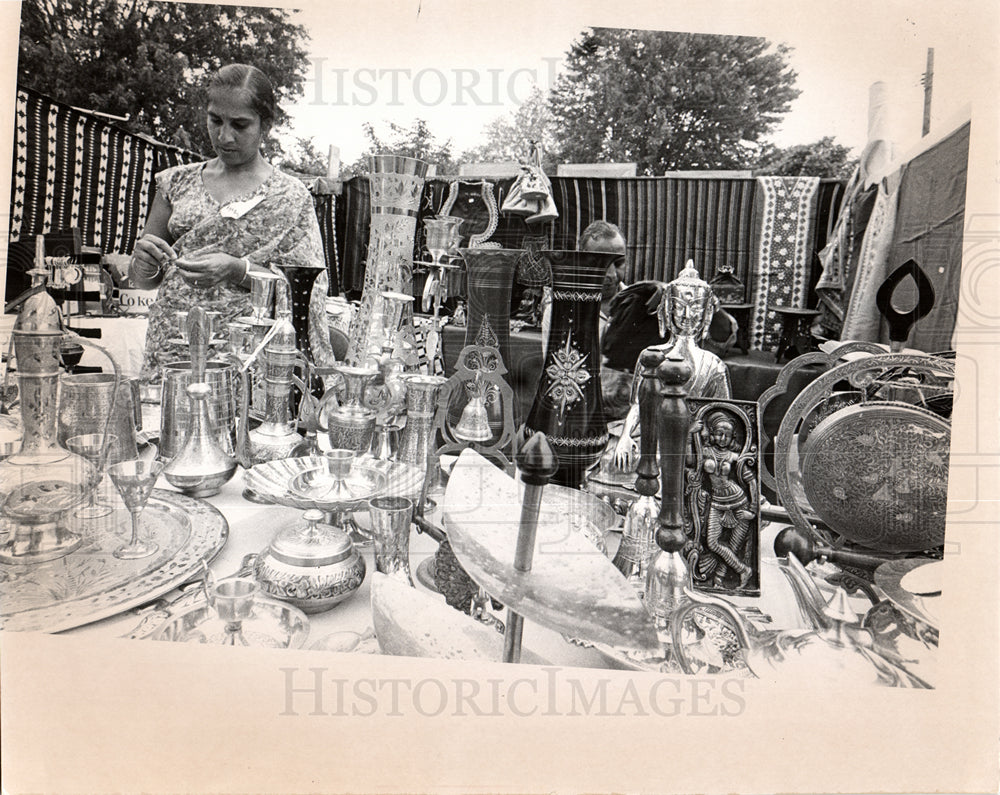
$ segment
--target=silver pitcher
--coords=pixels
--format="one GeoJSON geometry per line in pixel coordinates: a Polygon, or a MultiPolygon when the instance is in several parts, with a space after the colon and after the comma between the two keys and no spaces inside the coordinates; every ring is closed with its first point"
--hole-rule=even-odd
{"type": "MultiPolygon", "coordinates": [[[[193,382],[191,361],[179,361],[164,365],[160,437],[160,458],[168,461],[178,453],[183,442],[191,411],[186,389],[193,382]]],[[[220,447],[231,455],[236,449],[238,375],[235,363],[219,361],[208,361],[206,365],[204,381],[212,389],[208,399],[209,415],[218,434],[220,447]]]]}
{"type": "Polygon", "coordinates": [[[373,384],[379,373],[378,369],[370,366],[360,367],[338,364],[332,369],[343,378],[343,390],[339,395],[336,389],[329,389],[320,401],[317,412],[319,430],[327,431],[332,449],[350,449],[363,454],[371,448],[376,422],[376,411],[370,407],[377,396],[373,384]]]}
{"type": "Polygon", "coordinates": [[[232,452],[224,449],[217,432],[218,425],[211,413],[210,399],[214,396],[210,386],[202,381],[188,385],[186,391],[190,405],[191,415],[179,453],[170,458],[163,470],[163,475],[170,484],[184,493],[194,497],[206,497],[218,494],[222,486],[232,478],[237,467],[237,461],[232,452]]]}
{"type": "MultiPolygon", "coordinates": [[[[58,423],[58,442],[63,445],[68,438],[82,434],[90,434],[102,428],[111,408],[115,377],[112,373],[88,373],[62,376],[59,381],[60,389],[58,423]]],[[[118,393],[107,429],[111,442],[108,447],[107,464],[138,458],[136,431],[142,428],[141,409],[138,381],[123,379],[119,382],[118,393]]]]}

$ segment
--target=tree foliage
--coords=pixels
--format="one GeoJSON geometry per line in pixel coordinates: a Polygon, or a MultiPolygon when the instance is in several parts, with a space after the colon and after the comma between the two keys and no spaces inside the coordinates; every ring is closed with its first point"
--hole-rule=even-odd
{"type": "Polygon", "coordinates": [[[355,163],[348,167],[348,171],[354,174],[364,174],[369,172],[369,156],[381,154],[392,154],[420,159],[430,164],[436,164],[438,174],[456,173],[456,164],[452,158],[451,139],[441,142],[430,129],[425,119],[416,119],[407,127],[390,121],[388,135],[384,137],[379,134],[371,123],[365,123],[363,127],[365,135],[369,142],[367,150],[355,163]]]}
{"type": "Polygon", "coordinates": [[[285,154],[280,163],[282,169],[302,174],[325,177],[328,171],[329,161],[329,155],[317,151],[314,138],[297,137],[290,151],[285,154]]]}
{"type": "MultiPolygon", "coordinates": [[[[307,64],[306,29],[292,22],[292,12],[280,9],[134,0],[23,0],[18,72],[19,84],[72,105],[128,118],[129,129],[206,153],[211,151],[204,121],[204,80],[222,65],[239,62],[254,64],[267,74],[275,88],[279,106],[302,93],[307,64]]],[[[286,118],[280,107],[276,123],[280,126],[286,118]]]]}
{"type": "Polygon", "coordinates": [[[794,86],[796,76],[787,63],[789,48],[751,37],[596,28],[586,31],[567,54],[566,69],[552,89],[551,110],[560,141],[559,156],[565,162],[637,162],[639,173],[658,174],[677,169],[741,169],[756,161],[762,139],[775,127],[800,92],[794,86]]]}
{"type": "Polygon", "coordinates": [[[458,159],[462,162],[488,162],[519,161],[527,157],[530,151],[530,142],[540,142],[543,148],[543,168],[553,167],[553,153],[558,147],[558,138],[551,110],[548,103],[548,95],[536,86],[520,106],[513,112],[490,122],[483,131],[485,143],[462,154],[458,159]]]}
{"type": "Polygon", "coordinates": [[[781,148],[767,146],[753,168],[757,174],[771,176],[810,176],[848,179],[858,160],[850,158],[850,148],[835,143],[833,137],[825,137],[814,143],[781,148]]]}

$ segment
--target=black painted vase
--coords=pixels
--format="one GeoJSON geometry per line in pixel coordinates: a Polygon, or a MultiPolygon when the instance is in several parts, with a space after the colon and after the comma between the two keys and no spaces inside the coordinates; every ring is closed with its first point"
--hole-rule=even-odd
{"type": "Polygon", "coordinates": [[[559,457],[559,469],[552,481],[571,487],[581,487],[587,470],[598,462],[608,439],[600,385],[600,366],[599,321],[603,282],[609,266],[617,259],[617,255],[600,252],[563,251],[546,251],[541,253],[551,264],[553,298],[550,331],[543,369],[533,405],[526,422],[524,437],[529,438],[536,431],[543,431],[559,457]]]}

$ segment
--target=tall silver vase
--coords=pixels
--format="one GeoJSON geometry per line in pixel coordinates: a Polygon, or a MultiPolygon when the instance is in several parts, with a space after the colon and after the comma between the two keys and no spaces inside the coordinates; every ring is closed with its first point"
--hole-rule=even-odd
{"type": "MultiPolygon", "coordinates": [[[[394,292],[412,295],[412,265],[416,220],[428,165],[415,158],[391,155],[381,155],[372,157],[370,179],[371,222],[364,286],[360,306],[351,326],[347,360],[351,365],[361,365],[370,354],[377,353],[384,292],[394,292]]],[[[412,327],[412,309],[407,318],[412,327]]]]}

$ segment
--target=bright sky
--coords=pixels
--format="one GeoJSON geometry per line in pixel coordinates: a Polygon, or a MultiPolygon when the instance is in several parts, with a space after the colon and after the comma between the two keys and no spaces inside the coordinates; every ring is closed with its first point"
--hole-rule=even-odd
{"type": "Polygon", "coordinates": [[[968,36],[975,31],[976,13],[953,11],[944,3],[836,0],[820,4],[789,2],[698,3],[570,3],[514,0],[500,3],[411,0],[372,3],[360,14],[358,2],[305,2],[297,19],[312,33],[313,74],[304,99],[291,109],[296,136],[312,137],[322,153],[332,144],[340,147],[343,162],[352,162],[366,147],[361,125],[368,120],[384,133],[389,120],[408,126],[414,118],[424,118],[440,140],[451,138],[456,153],[480,143],[483,126],[515,109],[534,83],[548,89],[572,41],[589,25],[760,35],[793,47],[791,59],[802,93],[773,139],[780,146],[809,143],[828,135],[860,152],[867,138],[869,86],[883,80],[888,101],[888,137],[904,150],[919,140],[923,113],[923,76],[929,47],[935,48],[932,133],[951,123],[970,101],[980,63],[968,36]]]}

